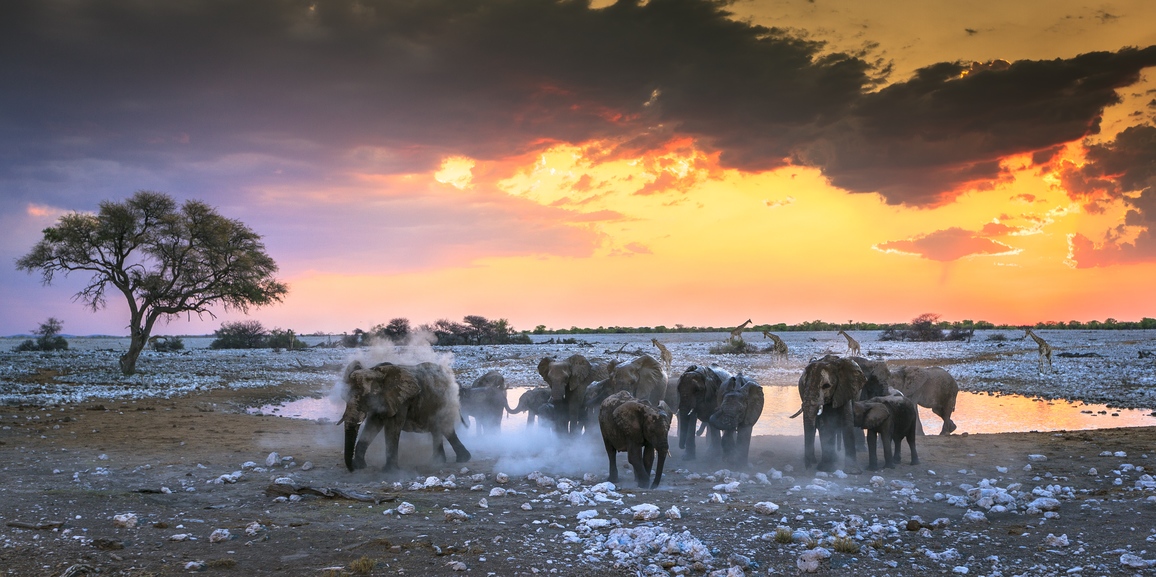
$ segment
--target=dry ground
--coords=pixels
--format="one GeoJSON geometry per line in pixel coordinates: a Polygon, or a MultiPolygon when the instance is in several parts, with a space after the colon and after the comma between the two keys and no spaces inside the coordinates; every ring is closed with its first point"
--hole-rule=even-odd
{"type": "MultiPolygon", "coordinates": [[[[696,575],[743,565],[747,575],[797,574],[797,557],[811,544],[782,544],[761,537],[783,525],[827,534],[855,521],[895,528],[859,541],[859,553],[835,553],[820,567],[819,574],[858,575],[950,574],[964,566],[973,575],[1155,574],[1156,568],[1136,569],[1120,563],[1126,551],[1146,560],[1155,557],[1156,491],[1136,489],[1134,483],[1155,468],[1156,428],[920,438],[921,464],[880,473],[887,484],[871,483],[875,473],[818,479],[801,471],[801,438],[758,437],[753,445],[750,474],[778,469],[794,479],[744,480],[733,493],[714,487],[729,481],[709,463],[688,468],[674,448],[661,490],[635,490],[628,469],[619,487],[624,505],[573,506],[521,475],[500,486],[492,458],[438,467],[413,454],[403,455],[403,465],[414,467],[399,488],[376,471],[348,472],[342,467],[337,427],[310,421],[244,414],[244,408],[317,391],[271,389],[220,390],[171,400],[88,402],[75,407],[0,407],[0,572],[17,575],[155,575],[186,574],[194,567],[208,574],[262,575],[387,574],[436,575],[633,575],[662,568],[696,575]],[[566,542],[565,532],[577,530],[577,512],[591,509],[630,528],[648,524],[688,532],[712,550],[712,560],[696,564],[660,553],[619,561],[591,543],[566,542]],[[1070,489],[1055,519],[1025,512],[987,513],[988,522],[966,523],[963,509],[934,498],[934,492],[962,494],[961,483],[975,485],[986,477],[1002,487],[1021,482],[1024,493],[1053,483],[1070,489]],[[340,492],[279,502],[271,481],[288,474],[301,485],[340,492]],[[211,483],[255,460],[262,468],[271,449],[292,457],[294,465],[261,472],[247,470],[237,483],[211,483]],[[635,522],[622,509],[644,503],[681,509],[681,519],[635,522]],[[457,474],[457,488],[412,490],[407,486],[420,475],[446,476],[457,474]],[[913,517],[928,525],[942,517],[950,523],[921,531],[907,530],[913,517]],[[487,509],[477,504],[498,486],[516,490],[515,496],[489,497],[487,509]],[[768,500],[782,507],[774,516],[755,513],[754,505],[768,500]],[[416,506],[414,515],[382,515],[404,501],[416,506]],[[461,509],[472,517],[462,522],[447,522],[443,509],[461,509]],[[119,527],[113,516],[134,513],[135,527],[119,527]],[[919,493],[894,491],[893,480],[910,482],[919,493]],[[1047,541],[1046,535],[1067,535],[1067,547],[1047,541]],[[211,543],[210,534],[227,528],[230,538],[211,543]],[[480,491],[466,477],[485,473],[480,491]],[[939,562],[927,555],[957,550],[939,562]],[[725,494],[725,502],[711,502],[711,493],[725,494]]],[[[586,486],[605,480],[605,467],[590,472],[586,486]]]]}

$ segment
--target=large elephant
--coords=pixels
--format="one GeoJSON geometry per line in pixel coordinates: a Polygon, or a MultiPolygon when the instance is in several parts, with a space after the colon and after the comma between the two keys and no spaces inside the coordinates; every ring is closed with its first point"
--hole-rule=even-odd
{"type": "Polygon", "coordinates": [[[491,370],[478,378],[468,387],[460,387],[459,394],[461,412],[463,419],[473,418],[478,430],[478,434],[500,433],[504,412],[508,409],[505,379],[499,371],[491,370]]]}
{"type": "Polygon", "coordinates": [[[845,451],[844,468],[847,473],[857,474],[862,472],[857,464],[855,438],[859,436],[853,420],[853,406],[867,380],[863,371],[853,360],[832,355],[810,362],[800,377],[798,385],[802,408],[792,418],[802,413],[804,417],[804,463],[807,468],[817,464],[820,471],[831,471],[835,469],[837,439],[841,440],[845,451]],[[814,438],[817,429],[822,447],[822,459],[815,459],[814,438]]]}
{"type": "Polygon", "coordinates": [[[710,425],[722,432],[721,446],[724,459],[734,468],[745,468],[748,462],[749,450],[753,427],[761,416],[764,405],[763,389],[759,384],[739,373],[726,381],[720,388],[721,401],[718,407],[708,418],[710,425]]]}
{"type": "Polygon", "coordinates": [[[957,381],[947,371],[940,367],[895,366],[891,371],[890,386],[900,391],[919,405],[928,408],[944,421],[939,435],[948,435],[958,427],[950,418],[955,409],[959,387],[957,381]]]}
{"type": "Polygon", "coordinates": [[[639,488],[656,488],[660,483],[668,448],[668,435],[672,415],[664,403],[657,409],[644,401],[639,401],[625,391],[620,391],[606,398],[600,406],[598,421],[609,463],[609,481],[618,482],[616,458],[617,452],[626,452],[639,488]],[[651,466],[656,464],[653,484],[649,483],[651,466]]]}
{"type": "Polygon", "coordinates": [[[457,462],[467,462],[471,455],[458,438],[454,425],[460,417],[457,385],[449,371],[440,365],[432,363],[422,363],[415,365],[401,365],[382,363],[365,369],[359,361],[353,361],[344,372],[346,409],[338,424],[345,423],[344,457],[347,468],[352,471],[366,467],[365,452],[371,441],[384,429],[386,442],[386,456],[385,471],[397,470],[399,437],[402,431],[431,433],[433,440],[434,456],[443,461],[447,458],[442,439],[448,439],[454,450],[457,462]]]}
{"type": "MultiPolygon", "coordinates": [[[[719,391],[723,383],[731,378],[731,373],[713,364],[709,366],[692,365],[680,376],[677,389],[678,393],[678,425],[679,447],[684,450],[684,460],[694,460],[696,455],[695,443],[697,435],[696,429],[699,422],[708,425],[708,419],[718,407],[721,398],[719,391]]],[[[710,447],[717,447],[721,444],[719,430],[709,426],[710,447]]]]}
{"type": "Polygon", "coordinates": [[[510,414],[527,413],[527,427],[535,424],[536,419],[549,419],[553,417],[552,408],[550,404],[551,389],[543,386],[530,389],[522,393],[516,407],[506,409],[510,414]]]}
{"type": "Polygon", "coordinates": [[[551,391],[550,403],[547,410],[552,410],[555,429],[560,434],[580,434],[585,424],[585,394],[594,377],[592,364],[583,356],[576,354],[560,362],[553,357],[546,357],[541,360],[538,366],[539,373],[547,383],[551,391]]]}
{"type": "Polygon", "coordinates": [[[857,402],[854,406],[854,424],[867,430],[867,444],[869,452],[869,470],[878,470],[878,464],[876,443],[878,438],[882,437],[885,468],[894,468],[901,460],[901,447],[904,440],[908,442],[911,454],[911,464],[916,466],[919,462],[916,446],[916,425],[918,418],[916,405],[910,398],[900,395],[888,395],[857,402]]]}
{"type": "Polygon", "coordinates": [[[586,403],[588,407],[593,405],[598,408],[603,400],[613,394],[622,391],[628,392],[637,399],[647,401],[656,406],[666,399],[668,386],[666,373],[662,364],[651,356],[644,354],[625,363],[609,363],[607,378],[592,384],[587,389],[586,403]]]}

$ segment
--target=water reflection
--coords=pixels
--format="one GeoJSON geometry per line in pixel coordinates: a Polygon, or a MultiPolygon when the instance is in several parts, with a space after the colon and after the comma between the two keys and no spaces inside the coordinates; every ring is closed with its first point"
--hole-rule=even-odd
{"type": "MultiPolygon", "coordinates": [[[[1147,410],[1127,409],[1110,409],[1106,406],[1060,401],[1046,401],[1014,395],[995,396],[986,394],[962,392],[958,394],[956,411],[952,416],[958,427],[956,433],[989,433],[1091,429],[1156,425],[1156,420],[1147,410]]],[[[788,418],[800,407],[797,388],[789,386],[764,386],[765,405],[763,414],[754,430],[755,435],[801,435],[802,418],[788,418]]],[[[344,408],[343,403],[324,399],[307,398],[276,406],[265,406],[250,412],[294,418],[338,420],[344,408]]],[[[526,413],[506,415],[501,425],[504,432],[518,432],[526,429],[526,413]]],[[[937,434],[942,426],[942,421],[928,409],[920,407],[920,416],[927,434],[937,434]]],[[[508,389],[509,404],[514,407],[525,388],[508,389]]],[[[674,423],[671,432],[675,435],[678,425],[674,423]]]]}

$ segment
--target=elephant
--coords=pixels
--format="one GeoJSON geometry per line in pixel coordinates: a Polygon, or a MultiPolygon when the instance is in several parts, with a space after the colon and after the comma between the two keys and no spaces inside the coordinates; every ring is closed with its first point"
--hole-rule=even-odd
{"type": "Polygon", "coordinates": [[[919,405],[928,408],[944,421],[939,435],[948,435],[958,427],[950,418],[955,409],[959,387],[957,381],[947,371],[940,367],[929,367],[897,366],[891,370],[890,386],[900,391],[919,405]]]}
{"type": "Polygon", "coordinates": [[[433,438],[434,456],[443,462],[446,458],[442,437],[448,440],[454,450],[457,462],[467,462],[471,456],[456,434],[455,425],[460,416],[456,383],[450,371],[438,364],[422,363],[415,365],[401,365],[382,363],[365,369],[359,361],[353,361],[344,371],[346,409],[338,424],[345,423],[344,457],[346,466],[351,472],[366,467],[364,455],[370,442],[384,427],[386,443],[386,462],[383,470],[392,471],[398,469],[398,447],[401,430],[412,432],[429,432],[433,438]]]}
{"type": "Polygon", "coordinates": [[[556,431],[560,434],[580,434],[586,422],[585,403],[586,388],[593,382],[593,366],[583,355],[576,354],[560,361],[552,357],[545,357],[539,362],[538,369],[539,373],[548,384],[551,392],[550,403],[545,409],[551,411],[556,431]]]}
{"type": "Polygon", "coordinates": [[[510,414],[527,413],[527,427],[534,424],[537,418],[547,419],[553,416],[550,400],[551,390],[547,387],[535,387],[522,393],[516,407],[506,409],[510,414]]]}
{"type": "Polygon", "coordinates": [[[901,448],[903,439],[907,441],[911,452],[911,465],[919,464],[916,446],[916,424],[918,420],[917,406],[913,400],[901,395],[890,395],[871,398],[854,404],[854,425],[867,429],[867,443],[869,454],[868,470],[877,470],[878,466],[876,442],[878,437],[882,437],[885,468],[893,468],[901,462],[901,448]]]}
{"type": "Polygon", "coordinates": [[[764,404],[763,389],[758,383],[744,376],[740,372],[723,383],[719,392],[721,399],[718,408],[707,418],[710,425],[722,432],[721,444],[723,456],[734,468],[746,468],[748,461],[750,444],[753,427],[761,416],[764,404]]]}
{"type": "MultiPolygon", "coordinates": [[[[710,367],[691,365],[679,378],[677,389],[678,393],[678,425],[679,447],[684,450],[683,460],[693,460],[696,456],[695,440],[697,435],[696,429],[700,421],[705,426],[709,425],[708,419],[718,407],[721,398],[719,391],[723,383],[731,378],[731,374],[713,363],[710,367]]],[[[709,426],[710,447],[718,447],[720,443],[720,431],[709,426]]]]}
{"type": "Polygon", "coordinates": [[[845,472],[855,474],[862,473],[856,462],[856,439],[859,435],[853,421],[853,406],[867,379],[859,365],[848,358],[841,358],[836,355],[827,355],[820,359],[811,361],[805,368],[798,382],[798,386],[802,407],[791,418],[804,414],[804,462],[806,469],[817,464],[818,470],[829,472],[835,469],[837,438],[842,440],[845,456],[844,462],[845,472]],[[815,458],[814,437],[817,428],[823,450],[821,460],[815,458]]]}
{"type": "Polygon", "coordinates": [[[889,386],[891,374],[887,364],[883,361],[875,361],[862,357],[850,357],[861,369],[867,379],[857,400],[866,400],[872,398],[894,394],[895,390],[889,386]]]}
{"type": "Polygon", "coordinates": [[[668,436],[672,414],[663,402],[657,409],[645,401],[636,399],[628,391],[619,391],[606,398],[600,406],[598,420],[609,463],[609,482],[618,482],[616,458],[617,452],[626,452],[628,461],[632,467],[639,487],[652,489],[659,486],[669,446],[668,436]],[[649,484],[651,465],[655,465],[653,483],[649,484]]]}
{"type": "Polygon", "coordinates": [[[477,379],[468,387],[459,388],[459,396],[461,412],[464,421],[472,416],[478,428],[478,434],[500,433],[502,419],[505,411],[509,409],[506,397],[506,386],[505,379],[499,371],[491,370],[477,379]]]}
{"type": "Polygon", "coordinates": [[[604,399],[619,391],[626,391],[632,394],[636,399],[649,401],[654,407],[666,399],[668,384],[667,376],[662,364],[651,356],[644,354],[625,363],[611,362],[608,368],[608,376],[599,382],[591,384],[588,388],[585,403],[588,408],[592,405],[598,408],[604,399]]]}

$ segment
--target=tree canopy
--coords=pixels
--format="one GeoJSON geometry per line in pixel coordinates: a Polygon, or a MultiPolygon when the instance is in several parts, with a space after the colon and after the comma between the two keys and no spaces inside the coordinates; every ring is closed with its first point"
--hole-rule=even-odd
{"type": "Polygon", "coordinates": [[[56,225],[43,230],[43,237],[28,254],[17,260],[17,268],[29,272],[40,271],[44,284],[50,284],[58,273],[91,273],[89,283],[74,296],[95,311],[106,305],[106,293],[110,287],[124,295],[130,310],[130,349],[119,361],[123,374],[134,374],[137,360],[157,320],[187,313],[214,315],[210,307],[217,305],[241,311],[281,301],[289,289],[273,277],[278,267],[265,250],[261,237],[241,222],[223,217],[205,203],[191,199],[179,207],[168,194],[141,190],[123,202],[103,201],[96,214],[75,212],[61,216],[56,225]]]}

